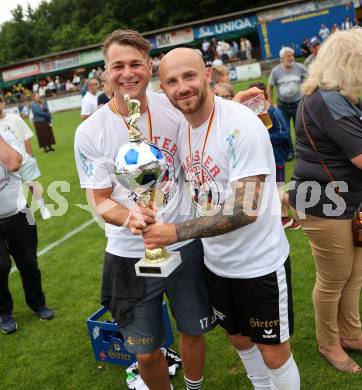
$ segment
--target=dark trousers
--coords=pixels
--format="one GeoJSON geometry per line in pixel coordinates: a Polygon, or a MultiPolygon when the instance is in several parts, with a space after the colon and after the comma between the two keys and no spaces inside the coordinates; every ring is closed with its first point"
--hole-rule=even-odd
{"type": "Polygon", "coordinates": [[[293,119],[293,124],[295,128],[295,126],[296,114],[299,102],[299,101],[291,103],[286,103],[279,100],[278,101],[278,107],[282,113],[285,121],[287,125],[289,133],[289,139],[288,141],[289,145],[288,152],[290,153],[294,153],[294,147],[292,141],[291,135],[290,120],[293,119]]]}
{"type": "Polygon", "coordinates": [[[20,273],[21,277],[27,305],[34,311],[45,305],[45,299],[42,288],[41,281],[41,274],[38,266],[36,253],[38,240],[37,235],[37,229],[35,223],[33,225],[29,224],[25,212],[20,212],[14,216],[4,219],[0,219],[0,315],[11,314],[13,307],[13,301],[9,289],[9,275],[12,263],[10,256],[11,255],[20,273]]]}

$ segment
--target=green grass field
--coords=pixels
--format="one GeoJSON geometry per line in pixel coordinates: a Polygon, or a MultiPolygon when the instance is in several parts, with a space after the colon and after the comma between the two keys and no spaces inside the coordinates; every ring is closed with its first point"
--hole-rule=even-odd
{"type": "MultiPolygon", "coordinates": [[[[96,224],[92,224],[84,230],[40,257],[39,261],[48,305],[56,310],[56,318],[48,322],[41,322],[34,316],[25,304],[18,271],[10,276],[10,285],[14,300],[14,315],[19,325],[19,331],[9,336],[0,335],[0,389],[105,389],[113,388],[126,389],[124,367],[105,364],[102,370],[97,369],[85,323],[86,318],[98,308],[101,273],[105,244],[104,231],[96,224]]],[[[295,333],[292,340],[294,355],[300,370],[303,389],[362,389],[362,377],[337,372],[317,354],[311,296],[314,280],[314,267],[308,243],[301,231],[292,231],[287,233],[291,246],[295,311],[295,333]]],[[[43,222],[36,211],[40,250],[59,239],[91,218],[90,214],[75,205],[86,203],[84,193],[80,190],[73,155],[73,136],[79,120],[79,110],[54,114],[54,127],[57,144],[55,153],[44,154],[37,148],[35,138],[32,144],[42,172],[41,182],[46,190],[53,181],[69,182],[69,191],[61,194],[69,204],[66,214],[43,222]]],[[[217,329],[207,334],[207,354],[204,389],[238,390],[251,388],[241,364],[240,360],[227,341],[221,329],[217,329]]],[[[180,370],[172,380],[175,390],[184,389],[182,372],[180,370]]],[[[361,365],[362,356],[352,355],[361,365]]],[[[57,204],[48,196],[46,203],[57,204]]],[[[288,165],[289,178],[292,165],[288,165]]],[[[243,82],[238,88],[249,84],[243,82]]]]}

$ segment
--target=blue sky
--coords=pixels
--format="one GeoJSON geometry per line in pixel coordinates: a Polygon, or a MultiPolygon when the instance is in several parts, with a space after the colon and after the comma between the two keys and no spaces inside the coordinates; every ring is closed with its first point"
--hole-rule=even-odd
{"type": "Polygon", "coordinates": [[[23,6],[27,7],[27,3],[28,5],[29,3],[32,8],[36,8],[37,6],[42,0],[0,0],[0,25],[6,21],[11,20],[12,16],[10,11],[16,7],[18,3],[19,4],[23,6]]]}

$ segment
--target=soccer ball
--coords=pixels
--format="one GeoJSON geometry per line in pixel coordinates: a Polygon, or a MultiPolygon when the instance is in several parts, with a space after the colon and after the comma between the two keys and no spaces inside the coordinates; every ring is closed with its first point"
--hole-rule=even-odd
{"type": "Polygon", "coordinates": [[[115,161],[115,173],[117,178],[121,184],[131,190],[136,190],[141,188],[146,189],[153,188],[162,180],[167,168],[166,160],[161,150],[154,144],[146,140],[143,140],[138,142],[129,142],[121,147],[118,152],[115,161]]]}

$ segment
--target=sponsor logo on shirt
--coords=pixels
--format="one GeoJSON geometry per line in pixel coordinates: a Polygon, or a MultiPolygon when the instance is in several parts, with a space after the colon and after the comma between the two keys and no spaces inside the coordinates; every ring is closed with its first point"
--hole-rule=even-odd
{"type": "Polygon", "coordinates": [[[230,147],[231,152],[232,164],[234,169],[236,165],[236,163],[237,157],[235,148],[235,144],[234,142],[240,135],[240,130],[238,129],[234,129],[234,130],[226,139],[230,147]]]}
{"type": "Polygon", "coordinates": [[[198,215],[205,215],[209,213],[215,213],[219,207],[224,203],[221,200],[221,195],[222,191],[219,187],[218,183],[215,179],[221,171],[217,164],[215,164],[212,156],[208,155],[205,156],[202,163],[202,168],[200,162],[201,158],[199,150],[196,150],[193,157],[193,163],[189,155],[183,165],[187,180],[192,184],[191,193],[196,209],[198,215]]]}
{"type": "Polygon", "coordinates": [[[168,167],[164,177],[158,188],[164,195],[164,205],[170,202],[176,194],[178,189],[177,185],[177,181],[175,175],[175,161],[174,157],[177,151],[177,145],[170,139],[166,137],[154,136],[153,141],[162,151],[166,161],[168,167]]]}
{"type": "Polygon", "coordinates": [[[91,177],[93,174],[93,163],[89,161],[85,155],[78,149],[79,154],[82,165],[82,168],[85,174],[89,177],[91,177]]]}

